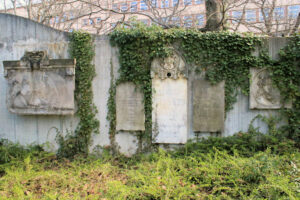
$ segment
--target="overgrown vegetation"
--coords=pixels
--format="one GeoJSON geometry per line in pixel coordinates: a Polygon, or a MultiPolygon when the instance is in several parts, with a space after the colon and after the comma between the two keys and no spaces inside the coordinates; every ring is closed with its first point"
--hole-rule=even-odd
{"type": "Polygon", "coordinates": [[[137,199],[251,199],[300,199],[300,154],[296,142],[288,138],[280,129],[276,128],[277,119],[258,116],[253,120],[261,120],[267,123],[269,132],[264,134],[250,124],[248,133],[241,132],[229,137],[212,137],[195,142],[190,142],[180,149],[173,152],[167,152],[162,150],[149,154],[140,154],[130,159],[121,155],[111,156],[110,151],[105,149],[100,155],[93,154],[88,157],[76,157],[73,162],[50,153],[44,152],[40,146],[34,146],[24,147],[4,140],[0,141],[0,193],[1,199],[137,199]]]}
{"type": "MultiPolygon", "coordinates": [[[[151,63],[154,58],[161,58],[170,55],[171,51],[171,46],[181,52],[185,59],[190,72],[194,71],[197,73],[205,72],[207,80],[209,80],[213,85],[225,80],[225,110],[227,111],[231,109],[236,100],[237,93],[240,91],[245,95],[249,95],[249,80],[251,67],[265,67],[269,69],[274,80],[283,95],[283,101],[291,100],[294,104],[292,109],[286,109],[284,112],[289,120],[289,124],[285,127],[285,131],[288,136],[299,141],[300,134],[299,93],[299,79],[300,81],[299,58],[299,36],[294,37],[288,46],[282,50],[280,60],[276,61],[271,60],[262,46],[262,39],[254,36],[225,32],[213,32],[203,33],[196,30],[188,29],[163,29],[157,26],[148,27],[138,24],[132,29],[120,28],[114,31],[111,35],[111,41],[113,45],[117,45],[120,50],[120,77],[117,81],[116,85],[122,82],[130,81],[134,83],[141,88],[144,94],[146,121],[146,132],[141,134],[144,138],[151,138],[151,131],[152,123],[151,119],[152,105],[152,93],[150,71],[151,63]],[[254,51],[258,49],[258,56],[254,56],[254,51]]],[[[109,103],[109,120],[115,120],[114,102],[109,103]]],[[[111,126],[111,133],[115,134],[114,127],[111,126]]],[[[114,95],[109,98],[114,101],[114,95]]],[[[152,143],[150,139],[147,143],[152,143]]]]}
{"type": "Polygon", "coordinates": [[[91,137],[93,133],[99,133],[99,122],[96,118],[97,109],[93,102],[92,80],[95,76],[95,70],[94,66],[92,62],[94,55],[94,49],[92,36],[90,34],[82,32],[73,32],[70,36],[71,43],[70,44],[70,51],[71,57],[76,59],[75,88],[75,98],[78,108],[76,113],[79,118],[79,123],[74,133],[68,133],[65,138],[62,134],[58,134],[57,139],[60,146],[58,151],[58,155],[63,157],[70,158],[80,154],[83,155],[88,155],[89,149],[89,145],[91,142],[91,137]]]}
{"type": "Polygon", "coordinates": [[[130,159],[120,156],[112,157],[107,150],[102,153],[100,159],[92,156],[85,158],[78,157],[71,162],[65,159],[58,160],[55,155],[44,152],[37,148],[28,148],[23,152],[21,146],[6,142],[0,142],[1,152],[8,152],[1,155],[0,176],[0,193],[1,199],[118,199],[243,199],[299,199],[300,189],[300,154],[294,142],[273,132],[266,135],[262,134],[256,129],[250,128],[249,133],[241,133],[225,138],[211,138],[195,143],[190,143],[177,151],[169,153],[160,149],[158,152],[147,155],[139,155],[130,159]],[[9,160],[5,159],[8,155],[9,160]]]}
{"type": "Polygon", "coordinates": [[[285,101],[289,100],[293,102],[293,109],[283,109],[282,113],[288,120],[288,125],[283,127],[282,132],[288,137],[292,139],[297,143],[300,149],[300,88],[299,90],[300,84],[300,35],[296,35],[295,37],[291,38],[288,46],[281,50],[280,55],[280,59],[272,65],[270,65],[270,70],[272,73],[273,82],[275,83],[280,90],[283,98],[282,100],[285,101]]]}
{"type": "MultiPolygon", "coordinates": [[[[144,144],[144,150],[148,150],[152,147],[151,143],[152,123],[152,91],[150,70],[152,59],[166,57],[172,54],[172,47],[182,54],[190,71],[200,73],[205,72],[207,80],[214,84],[225,81],[225,111],[230,110],[236,101],[236,95],[240,90],[245,96],[249,94],[250,67],[267,67],[270,71],[273,79],[283,95],[283,101],[293,101],[293,109],[282,109],[289,123],[280,130],[300,144],[300,94],[299,89],[300,72],[299,68],[300,36],[295,36],[281,52],[279,61],[274,61],[270,59],[261,47],[262,42],[260,38],[248,35],[244,36],[238,34],[226,32],[212,32],[204,33],[190,29],[169,29],[165,30],[158,26],[146,27],[138,23],[134,29],[119,28],[111,34],[111,42],[120,48],[120,77],[114,82],[113,68],[111,71],[111,86],[109,91],[108,110],[107,118],[110,122],[110,132],[111,146],[114,151],[115,124],[116,126],[115,94],[117,85],[123,82],[132,82],[140,88],[144,94],[145,116],[145,130],[137,133],[139,138],[143,140],[139,142],[144,144]],[[252,55],[259,46],[259,56],[252,55]]],[[[63,157],[71,158],[78,154],[87,156],[92,133],[99,132],[99,122],[95,117],[97,110],[93,103],[92,81],[95,75],[95,67],[91,64],[94,54],[91,36],[87,33],[75,32],[71,35],[71,56],[77,59],[76,76],[76,89],[75,94],[78,107],[79,124],[74,133],[68,133],[65,138],[60,132],[57,138],[60,148],[57,154],[63,157]]]]}
{"type": "MultiPolygon", "coordinates": [[[[164,30],[159,26],[146,27],[138,24],[136,28],[132,29],[118,29],[111,34],[111,40],[113,45],[117,45],[120,50],[120,76],[116,84],[128,81],[134,83],[141,88],[144,94],[145,110],[146,119],[145,124],[146,132],[141,134],[146,139],[146,143],[151,144],[152,121],[151,112],[152,114],[152,91],[150,71],[151,63],[154,58],[160,58],[168,56],[172,53],[171,46],[175,47],[178,51],[182,53],[189,66],[189,71],[194,70],[198,72],[206,71],[207,78],[213,85],[225,79],[226,83],[225,89],[226,99],[226,110],[231,109],[233,104],[236,100],[237,89],[240,88],[244,94],[249,94],[249,67],[262,66],[263,59],[253,56],[252,53],[257,45],[261,44],[260,38],[252,37],[243,37],[240,35],[226,32],[216,33],[202,33],[196,30],[176,29],[172,29],[164,30]]],[[[113,107],[114,103],[110,103],[109,110],[109,118],[114,120],[115,111],[113,107]]],[[[110,99],[114,100],[114,95],[110,99]]],[[[114,127],[109,128],[114,129],[114,127]]]]}

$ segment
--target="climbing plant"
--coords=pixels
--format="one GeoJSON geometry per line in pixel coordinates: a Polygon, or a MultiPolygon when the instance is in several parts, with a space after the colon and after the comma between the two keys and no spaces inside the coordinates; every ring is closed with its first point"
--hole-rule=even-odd
{"type": "MultiPolygon", "coordinates": [[[[263,42],[261,38],[250,35],[243,35],[227,32],[211,32],[203,33],[197,30],[187,29],[163,29],[157,26],[147,27],[140,24],[131,29],[121,28],[116,29],[111,35],[111,43],[119,47],[120,53],[119,61],[121,66],[119,70],[120,78],[116,81],[116,85],[122,82],[131,81],[141,88],[144,94],[146,121],[146,137],[150,137],[151,132],[152,93],[150,71],[151,63],[154,58],[165,57],[170,54],[170,46],[172,46],[182,53],[190,71],[194,70],[197,73],[205,72],[207,80],[214,84],[225,81],[225,110],[229,111],[233,106],[236,101],[236,97],[239,90],[245,95],[249,95],[249,80],[251,67],[269,67],[273,72],[274,81],[280,82],[278,85],[282,92],[287,94],[286,98],[299,98],[299,75],[299,71],[295,64],[299,58],[299,36],[296,44],[294,42],[281,53],[281,58],[280,63],[271,60],[262,47],[263,42]],[[295,67],[289,68],[292,64],[295,67]],[[254,55],[255,50],[257,55],[254,55]]],[[[114,96],[111,96],[111,101],[109,105],[109,115],[111,120],[115,120],[114,96]]],[[[289,110],[287,111],[293,122],[295,117],[299,121],[299,113],[289,110]]],[[[299,108],[298,104],[293,108],[299,108]]],[[[115,96],[115,93],[110,94],[115,96]]]]}
{"type": "Polygon", "coordinates": [[[115,144],[114,146],[115,141],[115,137],[116,121],[116,107],[115,102],[116,86],[114,78],[113,67],[112,60],[110,63],[110,80],[109,97],[108,102],[107,100],[108,112],[107,119],[109,122],[110,129],[109,130],[110,140],[112,149],[115,149],[115,144]]]}
{"type": "Polygon", "coordinates": [[[269,66],[271,73],[272,78],[274,82],[281,92],[282,100],[285,101],[291,101],[294,106],[290,109],[283,109],[282,113],[288,120],[288,125],[283,126],[283,131],[288,138],[295,140],[300,149],[300,35],[296,35],[295,37],[290,38],[289,44],[279,52],[279,60],[275,62],[269,66]]]}
{"type": "Polygon", "coordinates": [[[93,102],[93,98],[92,81],[95,76],[95,70],[94,66],[92,62],[94,55],[94,51],[93,40],[90,34],[82,32],[73,32],[70,36],[70,51],[71,57],[76,59],[75,82],[75,99],[78,107],[76,115],[79,117],[79,122],[74,134],[70,134],[65,138],[61,135],[59,135],[58,139],[60,147],[58,154],[64,157],[72,157],[75,155],[80,154],[87,155],[89,151],[89,145],[91,141],[91,137],[92,133],[99,133],[99,122],[96,118],[97,109],[93,102]]]}
{"type": "MultiPolygon", "coordinates": [[[[145,125],[145,131],[140,133],[140,136],[147,140],[149,145],[151,139],[152,119],[152,86],[151,82],[150,69],[151,61],[156,57],[165,57],[168,53],[168,44],[172,44],[170,38],[165,37],[165,33],[161,29],[157,27],[146,28],[146,27],[141,26],[138,28],[130,31],[125,29],[119,30],[111,34],[111,41],[114,45],[118,45],[120,49],[120,59],[119,59],[121,66],[119,70],[120,76],[116,81],[115,86],[123,82],[132,82],[140,88],[144,95],[145,125]]],[[[110,100],[111,100],[108,108],[109,110],[109,120],[115,120],[115,107],[114,96],[111,96],[110,100]]],[[[111,133],[115,134],[114,130],[115,126],[111,126],[111,133]]],[[[115,95],[115,91],[111,90],[111,95],[115,95]]],[[[111,122],[111,125],[115,125],[115,122],[111,122]]]]}

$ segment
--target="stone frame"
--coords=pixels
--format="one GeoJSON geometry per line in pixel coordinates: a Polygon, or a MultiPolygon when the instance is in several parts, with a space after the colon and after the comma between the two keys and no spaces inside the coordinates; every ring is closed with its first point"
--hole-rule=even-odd
{"type": "Polygon", "coordinates": [[[249,105],[250,109],[278,109],[282,108],[282,106],[286,108],[291,108],[293,104],[289,101],[290,102],[284,102],[284,105],[282,105],[280,92],[278,88],[272,83],[272,80],[270,76],[270,73],[267,68],[251,68],[250,71],[251,76],[250,83],[249,105]]]}
{"type": "Polygon", "coordinates": [[[25,52],[24,56],[18,61],[3,61],[4,69],[4,75],[8,82],[7,99],[7,104],[8,110],[12,113],[24,115],[73,115],[75,111],[74,93],[75,87],[75,67],[76,63],[75,59],[49,59],[45,51],[36,51],[32,52],[25,52]]]}

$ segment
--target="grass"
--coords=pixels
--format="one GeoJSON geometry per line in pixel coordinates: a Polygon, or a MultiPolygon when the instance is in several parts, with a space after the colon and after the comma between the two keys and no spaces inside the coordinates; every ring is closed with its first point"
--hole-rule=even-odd
{"type": "MultiPolygon", "coordinates": [[[[268,140],[264,139],[258,144],[245,142],[247,137],[250,141],[248,133],[223,139],[217,138],[211,138],[203,142],[187,144],[183,149],[175,152],[167,152],[162,150],[148,155],[141,155],[131,158],[126,158],[121,156],[113,157],[106,152],[100,157],[91,156],[87,158],[78,157],[71,161],[67,159],[59,159],[53,154],[42,151],[37,147],[30,147],[26,148],[6,142],[0,143],[2,162],[0,166],[0,199],[108,199],[214,199],[292,199],[300,199],[300,154],[297,148],[293,147],[292,142],[282,141],[275,141],[278,145],[271,144],[268,140]],[[252,145],[252,149],[247,147],[252,145]]],[[[270,140],[274,143],[274,139],[270,140]]]]}

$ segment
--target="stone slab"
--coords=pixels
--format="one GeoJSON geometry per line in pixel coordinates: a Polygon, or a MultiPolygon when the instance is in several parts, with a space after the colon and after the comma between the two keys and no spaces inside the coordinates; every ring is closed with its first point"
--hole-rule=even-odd
{"type": "Polygon", "coordinates": [[[42,51],[38,51],[36,52],[26,52],[20,61],[3,61],[4,69],[4,75],[7,79],[8,86],[7,95],[7,105],[10,112],[25,115],[65,115],[74,114],[74,100],[75,78],[75,59],[63,59],[49,60],[46,53],[42,51]]]}
{"type": "Polygon", "coordinates": [[[118,152],[128,157],[132,156],[137,153],[139,145],[138,137],[137,136],[132,134],[133,133],[125,132],[119,132],[115,137],[115,142],[117,146],[118,152]]]}
{"type": "MultiPolygon", "coordinates": [[[[251,68],[250,71],[251,75],[250,86],[250,109],[279,109],[282,107],[280,91],[279,90],[272,82],[272,80],[269,73],[266,68],[258,69],[260,68],[251,68]]],[[[291,108],[292,106],[291,102],[284,102],[284,107],[287,108],[291,108]]]]}
{"type": "Polygon", "coordinates": [[[188,124],[187,123],[187,109],[188,105],[187,90],[187,79],[183,78],[176,79],[176,80],[169,78],[163,80],[155,77],[152,81],[152,87],[154,90],[152,97],[153,104],[152,117],[152,139],[154,143],[158,143],[181,144],[186,143],[187,139],[188,124]]]}
{"type": "Polygon", "coordinates": [[[193,83],[193,132],[223,132],[224,128],[225,103],[224,95],[224,81],[216,85],[211,85],[210,82],[204,79],[199,80],[194,80],[193,83]]]}
{"type": "Polygon", "coordinates": [[[141,131],[145,130],[145,118],[144,105],[143,98],[144,100],[143,93],[132,83],[127,82],[129,83],[123,83],[117,86],[116,91],[116,130],[119,131],[121,130],[126,131],[141,131]]]}

